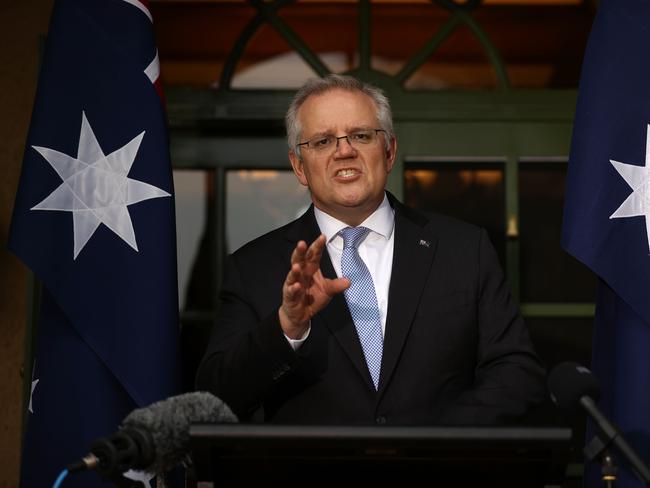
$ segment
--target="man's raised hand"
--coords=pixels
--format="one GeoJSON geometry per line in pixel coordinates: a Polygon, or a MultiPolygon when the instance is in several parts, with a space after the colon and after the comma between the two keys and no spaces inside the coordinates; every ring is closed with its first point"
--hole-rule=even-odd
{"type": "Polygon", "coordinates": [[[279,317],[281,326],[285,335],[292,339],[300,339],[309,326],[311,318],[326,306],[334,295],[342,292],[349,287],[350,283],[347,278],[330,279],[323,277],[320,268],[320,262],[325,246],[326,239],[324,235],[320,235],[308,248],[304,240],[298,243],[291,256],[291,268],[284,283],[282,292],[283,300],[279,310],[279,317]]]}

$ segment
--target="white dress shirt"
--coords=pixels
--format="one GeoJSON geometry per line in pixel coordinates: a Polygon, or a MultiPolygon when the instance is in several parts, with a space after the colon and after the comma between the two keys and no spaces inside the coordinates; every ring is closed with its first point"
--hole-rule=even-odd
{"type": "MultiPolygon", "coordinates": [[[[371,230],[359,246],[358,251],[361,258],[369,269],[375,288],[380,314],[382,332],[385,336],[385,332],[388,304],[388,294],[392,269],[394,242],[394,211],[390,205],[385,194],[381,205],[359,225],[371,230]]],[[[314,207],[315,216],[321,232],[326,237],[327,249],[334,269],[338,277],[342,277],[341,268],[341,261],[343,246],[343,239],[338,233],[349,225],[314,207]]],[[[311,325],[300,340],[287,339],[295,351],[308,337],[311,325]]]]}

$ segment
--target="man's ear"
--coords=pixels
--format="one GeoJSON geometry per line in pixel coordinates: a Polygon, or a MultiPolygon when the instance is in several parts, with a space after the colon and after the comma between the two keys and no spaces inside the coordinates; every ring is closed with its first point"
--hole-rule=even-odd
{"type": "Polygon", "coordinates": [[[390,173],[394,165],[395,159],[396,158],[397,142],[395,137],[393,137],[389,145],[388,149],[386,149],[386,167],[387,173],[390,173]]]}
{"type": "Polygon", "coordinates": [[[300,183],[304,186],[308,186],[308,182],[304,170],[304,165],[302,159],[296,154],[294,150],[289,150],[289,158],[295,175],[300,183]]]}

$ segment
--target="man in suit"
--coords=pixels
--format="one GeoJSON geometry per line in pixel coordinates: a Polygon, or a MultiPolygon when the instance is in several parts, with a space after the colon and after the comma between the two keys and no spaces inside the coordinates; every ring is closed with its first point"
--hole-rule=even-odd
{"type": "Polygon", "coordinates": [[[396,149],[389,102],[380,90],[350,77],[333,75],[306,83],[297,93],[286,116],[290,160],[298,181],[309,188],[313,204],[302,217],[249,243],[228,258],[220,308],[209,345],[197,376],[197,386],[221,397],[242,420],[257,419],[275,423],[348,424],[452,424],[489,425],[515,420],[543,398],[543,369],[535,353],[526,328],[507,287],[495,253],[484,230],[448,217],[425,215],[406,207],[385,191],[387,176],[394,164],[396,149]]]}

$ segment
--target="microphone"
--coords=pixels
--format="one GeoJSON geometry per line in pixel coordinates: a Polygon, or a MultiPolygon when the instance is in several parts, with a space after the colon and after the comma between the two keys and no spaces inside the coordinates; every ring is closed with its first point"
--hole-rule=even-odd
{"type": "Polygon", "coordinates": [[[581,406],[586,409],[582,403],[584,399],[591,399],[592,403],[596,401],[600,398],[600,387],[598,381],[588,368],[572,362],[566,362],[558,364],[549,375],[548,380],[548,387],[552,401],[562,409],[575,412],[579,410],[581,406]]]}
{"type": "Polygon", "coordinates": [[[552,401],[561,408],[571,411],[576,411],[581,408],[585,410],[593,420],[604,437],[604,444],[602,441],[594,443],[585,451],[591,459],[602,452],[611,444],[617,448],[629,462],[638,476],[646,485],[650,485],[650,470],[627,442],[617,427],[610,422],[597,406],[596,402],[600,396],[600,387],[598,381],[589,369],[576,363],[570,362],[564,362],[555,367],[548,377],[548,387],[552,401]]]}
{"type": "Polygon", "coordinates": [[[166,399],[133,411],[125,417],[118,431],[113,435],[96,440],[91,446],[90,453],[77,462],[67,467],[69,472],[94,469],[104,476],[110,478],[117,476],[130,469],[142,470],[157,473],[168,471],[187,459],[190,441],[189,431],[191,423],[233,423],[239,420],[222,400],[207,392],[191,392],[166,399]]]}

